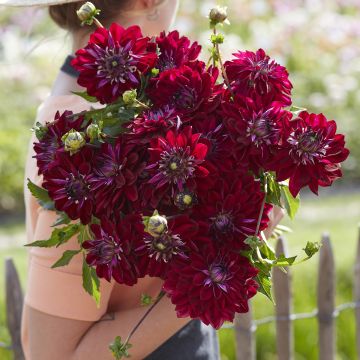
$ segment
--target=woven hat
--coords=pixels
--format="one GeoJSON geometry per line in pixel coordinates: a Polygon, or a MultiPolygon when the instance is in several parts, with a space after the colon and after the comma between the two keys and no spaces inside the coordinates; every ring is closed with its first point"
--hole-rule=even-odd
{"type": "Polygon", "coordinates": [[[0,0],[0,5],[16,7],[40,6],[43,6],[56,5],[68,3],[77,2],[82,1],[80,0],[0,0]]]}

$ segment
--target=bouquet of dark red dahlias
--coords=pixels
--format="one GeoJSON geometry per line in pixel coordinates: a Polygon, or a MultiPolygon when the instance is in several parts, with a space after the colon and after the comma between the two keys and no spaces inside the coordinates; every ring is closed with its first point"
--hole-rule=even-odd
{"type": "MultiPolygon", "coordinates": [[[[273,206],[285,207],[292,218],[297,210],[299,189],[307,186],[316,194],[319,186],[330,186],[335,179],[341,177],[340,163],[346,159],[349,152],[344,146],[344,136],[336,133],[336,122],[291,106],[291,85],[286,69],[273,60],[262,50],[236,52],[232,60],[223,63],[218,48],[225,38],[215,30],[227,17],[220,8],[211,10],[210,21],[213,30],[211,55],[208,65],[198,59],[201,47],[174,31],[151,38],[143,36],[138,25],[125,29],[113,23],[108,30],[99,25],[85,48],[78,50],[72,64],[79,73],[78,82],[87,92],[77,94],[86,100],[103,105],[77,114],[67,111],[45,124],[37,124],[35,129],[38,140],[34,145],[39,172],[43,177],[42,189],[29,181],[29,188],[43,206],[54,209],[59,215],[56,226],[61,225],[61,236],[56,228],[51,239],[30,244],[40,246],[57,246],[78,233],[79,248],[65,253],[54,266],[66,266],[75,254],[84,252],[84,288],[99,302],[99,277],[131,286],[140,278],[148,276],[163,278],[163,295],[170,297],[178,316],[196,318],[218,329],[226,321],[233,321],[235,313],[248,312],[248,300],[259,291],[271,298],[270,279],[272,267],[293,265],[295,257],[276,256],[263,234],[269,223],[268,215],[273,206]]],[[[318,249],[317,244],[309,243],[305,247],[306,257],[311,257],[318,249]]],[[[125,352],[130,344],[113,343],[113,350],[125,352]]],[[[158,303],[145,296],[144,301],[158,303]]]]}

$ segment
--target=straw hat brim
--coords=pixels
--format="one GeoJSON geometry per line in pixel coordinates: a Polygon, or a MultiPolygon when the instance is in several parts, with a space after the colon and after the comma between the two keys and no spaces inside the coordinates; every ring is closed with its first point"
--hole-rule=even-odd
{"type": "Polygon", "coordinates": [[[82,0],[0,0],[0,6],[22,7],[35,6],[46,6],[63,4],[67,3],[78,2],[82,0]]]}

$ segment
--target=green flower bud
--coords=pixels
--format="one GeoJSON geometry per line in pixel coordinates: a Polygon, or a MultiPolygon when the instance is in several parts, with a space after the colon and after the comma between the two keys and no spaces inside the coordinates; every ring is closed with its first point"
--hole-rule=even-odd
{"type": "Polygon", "coordinates": [[[79,19],[82,23],[82,25],[86,24],[88,25],[92,25],[95,16],[97,16],[100,12],[100,10],[96,9],[95,5],[90,2],[87,2],[81,6],[76,12],[79,19]]]}
{"type": "Polygon", "coordinates": [[[155,210],[152,216],[148,217],[143,217],[143,221],[145,226],[145,232],[149,233],[152,236],[156,238],[161,236],[168,229],[166,216],[160,216],[157,210],[155,210]]]}
{"type": "Polygon", "coordinates": [[[40,140],[44,137],[48,130],[48,127],[43,125],[39,122],[36,122],[35,126],[32,128],[31,129],[35,134],[38,140],[40,140]]]}
{"type": "Polygon", "coordinates": [[[160,70],[157,68],[152,68],[151,71],[151,76],[154,77],[158,75],[160,70]]]}
{"type": "Polygon", "coordinates": [[[65,148],[65,150],[70,152],[70,155],[72,155],[81,149],[86,143],[83,133],[77,131],[73,129],[72,129],[63,135],[61,139],[64,144],[65,148]]]}
{"type": "Polygon", "coordinates": [[[137,97],[137,93],[136,89],[131,89],[133,90],[128,90],[124,92],[122,96],[123,100],[126,105],[132,105],[135,101],[137,97]]]}
{"type": "Polygon", "coordinates": [[[91,143],[95,141],[96,140],[100,140],[102,136],[102,123],[97,124],[93,123],[86,128],[86,133],[89,138],[91,143]]]}
{"type": "Polygon", "coordinates": [[[227,19],[227,7],[224,7],[218,6],[216,7],[211,9],[209,14],[210,24],[213,26],[223,23],[229,24],[229,22],[227,19]]]}

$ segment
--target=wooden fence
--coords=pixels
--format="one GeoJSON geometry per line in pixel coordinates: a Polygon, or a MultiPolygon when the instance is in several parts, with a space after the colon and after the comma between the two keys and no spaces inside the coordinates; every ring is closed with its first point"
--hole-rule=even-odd
{"type": "MultiPolygon", "coordinates": [[[[317,309],[310,313],[298,314],[292,314],[291,272],[288,268],[286,273],[278,269],[274,269],[273,275],[275,306],[275,315],[264,319],[253,320],[251,308],[247,314],[241,314],[236,317],[234,327],[236,336],[237,350],[236,356],[237,360],[251,360],[256,358],[255,334],[257,326],[271,322],[276,322],[276,345],[279,360],[292,359],[294,354],[293,345],[293,320],[316,317],[319,325],[319,360],[330,360],[335,359],[336,350],[335,345],[335,318],[341,311],[350,308],[355,309],[356,325],[356,343],[358,354],[360,354],[360,232],[355,266],[354,283],[354,301],[335,307],[335,264],[329,236],[325,234],[322,238],[322,245],[320,252],[317,293],[317,309]]],[[[20,334],[21,315],[23,302],[23,296],[17,272],[12,259],[6,259],[5,266],[7,323],[12,342],[10,348],[14,351],[14,360],[23,360],[24,356],[21,345],[20,334]]],[[[286,241],[280,237],[276,245],[277,255],[283,253],[287,256],[286,241]]]]}

